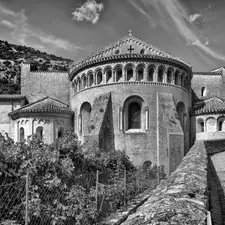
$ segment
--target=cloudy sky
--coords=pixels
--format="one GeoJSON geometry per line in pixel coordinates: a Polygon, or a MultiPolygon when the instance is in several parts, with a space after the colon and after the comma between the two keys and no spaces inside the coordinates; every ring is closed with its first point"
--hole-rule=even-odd
{"type": "Polygon", "coordinates": [[[225,64],[225,0],[95,0],[6,0],[0,0],[0,39],[5,40],[12,43],[34,47],[42,51],[77,60],[86,56],[92,52],[113,42],[126,35],[129,29],[132,29],[134,35],[145,41],[190,63],[193,67],[193,71],[208,71],[225,64]]]}

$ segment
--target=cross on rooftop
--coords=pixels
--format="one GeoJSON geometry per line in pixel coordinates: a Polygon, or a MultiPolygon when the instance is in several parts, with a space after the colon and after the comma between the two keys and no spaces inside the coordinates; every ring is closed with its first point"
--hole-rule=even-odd
{"type": "Polygon", "coordinates": [[[131,28],[128,32],[128,35],[131,36],[132,35],[132,31],[131,28]]]}
{"type": "Polygon", "coordinates": [[[135,48],[132,48],[131,44],[130,47],[129,46],[128,51],[130,51],[130,55],[134,49],[135,48]]]}

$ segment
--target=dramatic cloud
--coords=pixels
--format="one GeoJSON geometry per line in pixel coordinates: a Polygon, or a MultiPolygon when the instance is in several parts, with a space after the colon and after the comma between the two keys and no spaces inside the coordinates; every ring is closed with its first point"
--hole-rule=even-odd
{"type": "Polygon", "coordinates": [[[98,4],[95,0],[87,0],[81,7],[76,9],[72,14],[73,14],[73,18],[78,21],[81,21],[86,20],[94,24],[98,22],[100,13],[103,9],[103,4],[101,3],[98,4]]]}
{"type": "Polygon", "coordinates": [[[209,55],[213,57],[221,60],[225,60],[225,55],[222,54],[209,47],[209,40],[205,37],[202,34],[196,27],[193,22],[198,19],[201,15],[196,14],[191,16],[189,16],[186,8],[182,5],[180,1],[176,0],[138,0],[140,1],[134,0],[127,0],[129,1],[138,2],[144,4],[146,7],[145,13],[149,13],[153,8],[158,14],[157,18],[153,21],[163,21],[162,24],[157,24],[163,27],[168,25],[172,27],[173,33],[175,28],[187,43],[187,45],[191,45],[198,46],[202,50],[209,55]]]}
{"type": "Polygon", "coordinates": [[[30,24],[29,25],[28,19],[25,14],[24,9],[19,12],[15,12],[0,5],[0,25],[2,25],[9,29],[11,33],[12,38],[16,40],[19,44],[23,45],[27,45],[40,48],[42,49],[44,48],[43,44],[47,44],[52,46],[55,49],[62,49],[71,51],[75,51],[81,48],[75,44],[71,43],[68,41],[54,36],[46,33],[36,28],[30,24]],[[39,42],[37,43],[32,43],[28,41],[33,38],[34,38],[39,42]]]}

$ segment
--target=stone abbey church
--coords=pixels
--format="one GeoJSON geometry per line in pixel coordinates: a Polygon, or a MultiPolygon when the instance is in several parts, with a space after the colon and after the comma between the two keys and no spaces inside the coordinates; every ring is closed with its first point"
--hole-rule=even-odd
{"type": "Polygon", "coordinates": [[[0,95],[1,110],[0,131],[6,131],[16,141],[22,141],[34,133],[43,138],[46,143],[52,143],[58,138],[64,135],[67,130],[74,130],[85,147],[97,146],[104,151],[124,150],[136,166],[149,161],[154,165],[163,166],[167,174],[173,172],[183,157],[189,150],[196,140],[213,139],[225,139],[225,69],[221,67],[208,72],[193,72],[191,65],[137,38],[129,31],[128,35],[108,46],[101,49],[70,67],[70,72],[59,72],[31,71],[29,64],[21,64],[21,95],[0,95]]]}

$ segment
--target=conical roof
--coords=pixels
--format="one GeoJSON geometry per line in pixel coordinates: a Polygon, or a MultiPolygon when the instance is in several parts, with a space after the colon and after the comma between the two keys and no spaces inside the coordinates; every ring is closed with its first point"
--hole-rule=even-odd
{"type": "Polygon", "coordinates": [[[181,60],[176,57],[174,57],[170,54],[157,48],[150,44],[138,38],[133,35],[131,30],[129,30],[129,34],[119,40],[103,48],[102,48],[76,63],[71,66],[71,71],[75,72],[81,68],[89,65],[95,63],[100,62],[106,60],[124,58],[149,58],[162,59],[170,61],[174,61],[182,64],[185,66],[192,67],[186,62],[181,60]]]}

